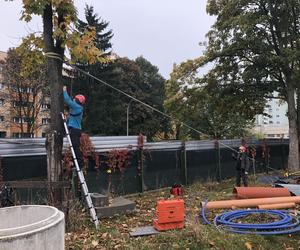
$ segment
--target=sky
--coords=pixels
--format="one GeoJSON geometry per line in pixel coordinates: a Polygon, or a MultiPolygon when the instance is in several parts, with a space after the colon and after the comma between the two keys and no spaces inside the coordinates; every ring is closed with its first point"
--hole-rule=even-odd
{"type": "MultiPolygon", "coordinates": [[[[112,29],[114,34],[112,39],[113,51],[121,57],[126,57],[133,59],[141,55],[153,64],[159,68],[159,71],[167,80],[172,70],[174,63],[180,63],[188,59],[192,59],[200,56],[203,52],[203,47],[199,46],[199,42],[206,40],[205,36],[216,18],[207,15],[205,10],[206,6],[206,0],[74,0],[81,20],[84,16],[84,8],[86,4],[93,6],[95,11],[101,18],[109,23],[108,29],[112,29]]],[[[0,1],[0,51],[7,51],[9,47],[15,47],[19,45],[22,37],[32,32],[42,31],[42,26],[41,19],[37,17],[29,24],[19,20],[22,9],[22,0],[6,1],[0,1]]]]}

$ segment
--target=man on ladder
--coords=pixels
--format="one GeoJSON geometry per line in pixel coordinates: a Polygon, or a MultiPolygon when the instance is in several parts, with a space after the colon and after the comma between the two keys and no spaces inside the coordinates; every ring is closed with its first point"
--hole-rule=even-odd
{"type": "MultiPolygon", "coordinates": [[[[69,117],[67,121],[67,125],[69,130],[70,136],[75,153],[78,163],[79,166],[82,171],[84,164],[84,163],[82,151],[80,149],[80,139],[82,131],[81,122],[82,122],[83,112],[83,106],[85,102],[85,98],[84,96],[79,94],[75,96],[74,100],[71,99],[67,92],[67,88],[65,85],[63,88],[64,103],[68,105],[69,109],[69,117]]],[[[80,198],[81,198],[80,189],[78,186],[77,190],[79,197],[80,198]]]]}
{"type": "Polygon", "coordinates": [[[82,153],[80,149],[81,124],[83,113],[83,105],[85,101],[85,97],[82,95],[76,95],[73,101],[67,93],[66,85],[63,88],[64,101],[69,107],[69,118],[66,123],[65,117],[63,113],[61,113],[64,124],[66,135],[70,145],[71,151],[74,161],[76,170],[84,197],[86,201],[89,212],[93,222],[98,229],[99,222],[97,216],[96,211],[93,205],[85,180],[82,170],[84,164],[83,157],[82,153]]]}

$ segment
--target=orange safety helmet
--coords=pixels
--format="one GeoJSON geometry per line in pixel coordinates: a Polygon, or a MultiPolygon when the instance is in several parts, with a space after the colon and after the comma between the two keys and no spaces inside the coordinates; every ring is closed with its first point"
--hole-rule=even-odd
{"type": "Polygon", "coordinates": [[[78,100],[79,103],[83,105],[85,102],[85,97],[83,95],[79,94],[75,96],[75,99],[78,100]]]}

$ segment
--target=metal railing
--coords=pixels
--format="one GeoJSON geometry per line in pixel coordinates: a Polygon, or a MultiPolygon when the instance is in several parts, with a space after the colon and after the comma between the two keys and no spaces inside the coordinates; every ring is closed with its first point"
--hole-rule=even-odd
{"type": "MultiPolygon", "coordinates": [[[[0,139],[0,157],[12,157],[31,156],[46,155],[45,138],[32,138],[30,139],[0,139]]],[[[106,152],[112,149],[128,148],[135,151],[138,147],[138,136],[102,136],[100,137],[90,137],[97,153],[106,152]]],[[[151,142],[145,142],[144,149],[153,150],[179,150],[183,145],[183,141],[169,140],[171,141],[151,142]]],[[[185,150],[189,151],[196,150],[212,149],[216,147],[214,140],[201,140],[197,141],[188,141],[184,142],[185,146],[185,150]]],[[[235,139],[231,140],[219,140],[219,148],[236,148],[240,145],[241,141],[240,139],[235,139]]],[[[276,139],[267,139],[267,145],[277,145],[288,144],[288,140],[276,139]]],[[[261,141],[257,140],[251,140],[248,144],[257,145],[261,145],[261,141]]],[[[68,139],[64,138],[64,149],[68,148],[67,140],[68,139]]]]}

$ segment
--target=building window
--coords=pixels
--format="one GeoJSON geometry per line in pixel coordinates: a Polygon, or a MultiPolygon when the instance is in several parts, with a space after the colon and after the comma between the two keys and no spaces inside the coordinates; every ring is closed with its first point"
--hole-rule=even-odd
{"type": "Polygon", "coordinates": [[[28,87],[20,87],[19,90],[21,93],[33,93],[33,89],[28,87]]]}
{"type": "Polygon", "coordinates": [[[21,123],[22,122],[22,118],[20,117],[14,117],[13,120],[14,123],[21,123]]]}
{"type": "Polygon", "coordinates": [[[42,107],[43,110],[46,110],[50,109],[50,104],[46,103],[43,103],[41,107],[42,107]]]}
{"type": "Polygon", "coordinates": [[[42,118],[42,124],[45,125],[50,123],[50,118],[42,118]]]}
{"type": "Polygon", "coordinates": [[[6,131],[0,131],[0,138],[5,138],[6,136],[6,131]]]}
{"type": "Polygon", "coordinates": [[[45,138],[46,137],[46,133],[42,133],[42,137],[45,138]]]}
{"type": "Polygon", "coordinates": [[[32,133],[13,133],[13,138],[34,138],[34,134],[32,133]]]}
{"type": "Polygon", "coordinates": [[[12,90],[16,92],[25,93],[33,93],[33,89],[28,87],[14,86],[16,85],[12,86],[11,85],[12,90]]]}
{"type": "Polygon", "coordinates": [[[277,118],[281,117],[279,116],[281,115],[276,115],[277,118]]]}
{"type": "Polygon", "coordinates": [[[280,124],[280,121],[277,121],[276,124],[280,124]]]}
{"type": "Polygon", "coordinates": [[[4,104],[4,99],[0,99],[0,106],[3,106],[4,104]]]}
{"type": "Polygon", "coordinates": [[[14,101],[13,104],[14,107],[27,107],[31,105],[33,103],[31,102],[26,102],[18,101],[14,101]]]}
{"type": "Polygon", "coordinates": [[[267,134],[268,137],[273,138],[275,137],[275,134],[267,134]]]}
{"type": "Polygon", "coordinates": [[[32,122],[35,120],[31,117],[24,117],[23,120],[23,122],[28,123],[32,122]]]}
{"type": "Polygon", "coordinates": [[[32,122],[35,120],[33,118],[29,117],[14,117],[13,120],[14,123],[23,123],[32,122]]]}
{"type": "Polygon", "coordinates": [[[4,83],[0,83],[0,89],[4,89],[4,83]]]}
{"type": "Polygon", "coordinates": [[[269,124],[273,124],[273,121],[269,121],[269,124]]]}
{"type": "Polygon", "coordinates": [[[0,122],[4,122],[5,119],[4,116],[0,116],[0,122]]]}

